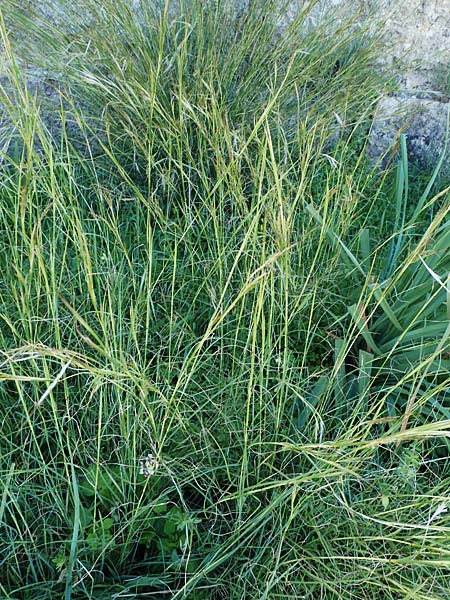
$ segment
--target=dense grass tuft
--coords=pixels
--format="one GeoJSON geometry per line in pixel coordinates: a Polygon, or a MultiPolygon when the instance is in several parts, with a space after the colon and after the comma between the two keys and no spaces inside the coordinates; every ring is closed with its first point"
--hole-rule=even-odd
{"type": "Polygon", "coordinates": [[[449,377],[449,197],[446,189],[434,196],[411,189],[404,142],[396,178],[372,170],[363,158],[372,109],[390,85],[389,77],[372,72],[378,41],[350,22],[332,31],[330,23],[312,25],[310,7],[280,33],[285,7],[277,2],[254,2],[240,10],[222,2],[159,3],[114,1],[56,2],[44,11],[10,0],[3,0],[2,39],[9,66],[1,97],[9,122],[0,170],[0,408],[0,597],[15,599],[189,598],[193,599],[443,599],[448,597],[450,384],[449,377]],[[54,83],[50,100],[25,82],[23,57],[54,83]]]}

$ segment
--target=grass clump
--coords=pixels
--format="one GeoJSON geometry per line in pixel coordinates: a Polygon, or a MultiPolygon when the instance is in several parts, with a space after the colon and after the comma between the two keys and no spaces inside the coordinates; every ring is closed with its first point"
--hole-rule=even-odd
{"type": "Polygon", "coordinates": [[[279,19],[284,7],[264,1],[240,12],[229,4],[189,2],[184,5],[90,1],[75,9],[61,1],[46,11],[5,0],[2,34],[11,69],[1,97],[12,125],[3,159],[0,193],[0,244],[3,251],[0,305],[1,501],[1,593],[7,598],[340,598],[445,598],[448,582],[446,497],[449,477],[446,456],[448,385],[444,271],[447,267],[448,201],[424,196],[410,218],[401,219],[407,172],[401,162],[396,206],[391,207],[383,178],[369,170],[363,154],[371,108],[389,84],[371,73],[376,43],[349,23],[331,34],[328,26],[310,27],[308,8],[280,35],[279,19]],[[45,102],[24,81],[18,57],[23,51],[61,90],[49,122],[45,102]]]}

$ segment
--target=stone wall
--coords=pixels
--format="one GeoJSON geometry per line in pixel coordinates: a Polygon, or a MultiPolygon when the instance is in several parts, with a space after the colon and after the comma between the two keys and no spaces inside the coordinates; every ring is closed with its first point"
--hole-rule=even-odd
{"type": "MultiPolygon", "coordinates": [[[[380,58],[383,65],[399,69],[398,91],[390,97],[383,98],[380,102],[372,129],[369,153],[374,160],[383,155],[394,144],[400,133],[406,133],[409,153],[421,166],[429,168],[436,162],[444,149],[450,105],[450,0],[319,0],[314,9],[315,18],[332,18],[337,21],[351,17],[358,23],[365,24],[369,20],[381,28],[385,51],[380,58]]],[[[305,3],[301,1],[291,3],[291,18],[305,3]]],[[[450,165],[444,164],[443,175],[450,178],[450,165]]]]}

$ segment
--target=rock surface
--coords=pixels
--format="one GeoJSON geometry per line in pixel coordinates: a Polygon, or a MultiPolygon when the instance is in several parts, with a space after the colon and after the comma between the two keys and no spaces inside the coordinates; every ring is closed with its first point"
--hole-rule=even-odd
{"type": "MultiPolygon", "coordinates": [[[[438,161],[445,147],[449,106],[448,102],[443,102],[415,97],[404,97],[400,96],[385,97],[380,101],[371,131],[368,152],[370,158],[374,162],[381,159],[381,164],[386,164],[390,160],[389,150],[398,139],[401,133],[405,133],[407,137],[407,144],[409,156],[422,168],[430,171],[438,161]]],[[[450,173],[448,165],[444,165],[442,174],[446,179],[450,173]]]]}
{"type": "MultiPolygon", "coordinates": [[[[382,159],[383,164],[387,161],[390,149],[394,148],[400,134],[406,133],[409,156],[424,168],[432,168],[444,150],[450,106],[450,0],[319,0],[314,8],[315,18],[332,18],[336,21],[353,17],[358,24],[365,24],[369,18],[380,25],[386,51],[380,59],[383,66],[400,67],[398,91],[394,96],[381,99],[373,124],[368,151],[370,157],[374,160],[382,159]]],[[[450,179],[450,150],[441,173],[445,179],[450,179]]],[[[291,3],[291,17],[305,4],[301,1],[291,3]]]]}

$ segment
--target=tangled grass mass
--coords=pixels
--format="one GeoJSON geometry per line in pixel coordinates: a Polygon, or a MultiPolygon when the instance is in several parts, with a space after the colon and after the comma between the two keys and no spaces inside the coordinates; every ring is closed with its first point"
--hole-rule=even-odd
{"type": "Polygon", "coordinates": [[[373,66],[382,47],[375,30],[312,19],[311,4],[287,23],[283,4],[260,0],[243,9],[231,2],[57,1],[41,9],[31,2],[1,0],[1,32],[6,68],[0,95],[3,113],[0,168],[0,597],[9,600],[212,599],[447,600],[450,588],[450,335],[450,194],[437,172],[422,174],[409,162],[405,137],[391,153],[384,169],[368,164],[364,153],[378,98],[392,90],[394,76],[373,66]],[[33,69],[46,78],[48,95],[26,75],[33,69]]]}

